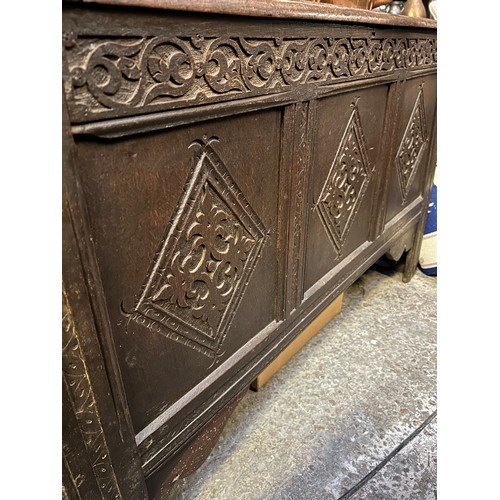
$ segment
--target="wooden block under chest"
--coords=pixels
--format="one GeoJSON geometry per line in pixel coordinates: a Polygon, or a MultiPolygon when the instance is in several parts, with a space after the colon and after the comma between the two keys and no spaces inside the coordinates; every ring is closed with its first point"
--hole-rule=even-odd
{"type": "Polygon", "coordinates": [[[257,391],[263,387],[265,383],[309,341],[329,322],[340,312],[342,308],[343,298],[344,294],[342,293],[318,316],[311,322],[285,350],[258,375],[251,385],[251,388],[257,391]]]}

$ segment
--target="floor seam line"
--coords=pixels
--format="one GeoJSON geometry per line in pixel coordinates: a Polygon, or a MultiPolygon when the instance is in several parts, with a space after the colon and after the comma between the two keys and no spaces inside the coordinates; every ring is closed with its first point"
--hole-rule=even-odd
{"type": "Polygon", "coordinates": [[[437,409],[432,414],[428,416],[420,426],[416,429],[395,448],[378,464],[354,486],[348,491],[336,500],[346,500],[356,493],[382,469],[401,451],[411,442],[434,420],[437,415],[437,409]]]}

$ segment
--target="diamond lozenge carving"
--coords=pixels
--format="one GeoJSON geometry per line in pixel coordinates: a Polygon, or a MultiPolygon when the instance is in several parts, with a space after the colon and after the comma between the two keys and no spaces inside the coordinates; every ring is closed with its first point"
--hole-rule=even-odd
{"type": "Polygon", "coordinates": [[[144,286],[144,291],[131,316],[132,320],[213,358],[222,355],[221,346],[266,239],[266,229],[245,198],[211,145],[217,138],[196,142],[191,145],[199,148],[195,166],[168,230],[161,249],[144,286]]]}
{"type": "Polygon", "coordinates": [[[424,147],[427,141],[427,135],[423,91],[421,88],[419,93],[400,145],[396,157],[396,167],[403,200],[404,203],[407,197],[425,148],[424,147]]]}
{"type": "Polygon", "coordinates": [[[359,207],[369,182],[372,170],[368,158],[366,145],[357,106],[354,103],[352,112],[336,155],[320,195],[317,207],[322,221],[333,245],[340,252],[359,207]]]}

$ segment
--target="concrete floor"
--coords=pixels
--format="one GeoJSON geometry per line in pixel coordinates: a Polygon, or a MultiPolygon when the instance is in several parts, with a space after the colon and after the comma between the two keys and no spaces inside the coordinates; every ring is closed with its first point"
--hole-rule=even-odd
{"type": "Polygon", "coordinates": [[[342,312],[335,318],[258,392],[249,391],[233,414],[207,461],[191,476],[179,481],[172,491],[172,499],[215,500],[348,499],[357,500],[432,500],[436,499],[436,295],[437,279],[418,272],[409,284],[402,283],[402,271],[400,267],[393,271],[370,270],[346,291],[342,312]]]}

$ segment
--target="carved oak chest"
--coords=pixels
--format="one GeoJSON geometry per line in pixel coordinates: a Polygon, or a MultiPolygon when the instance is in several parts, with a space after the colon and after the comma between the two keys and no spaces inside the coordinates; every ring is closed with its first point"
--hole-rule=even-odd
{"type": "Polygon", "coordinates": [[[301,2],[201,2],[195,6],[186,0],[111,0],[100,2],[66,2],[63,7],[63,495],[67,498],[139,499],[167,497],[172,481],[192,470],[204,459],[231,409],[251,381],[333,300],[384,253],[397,259],[406,254],[405,281],[410,279],[416,268],[435,161],[436,109],[436,26],[434,22],[301,2]]]}

